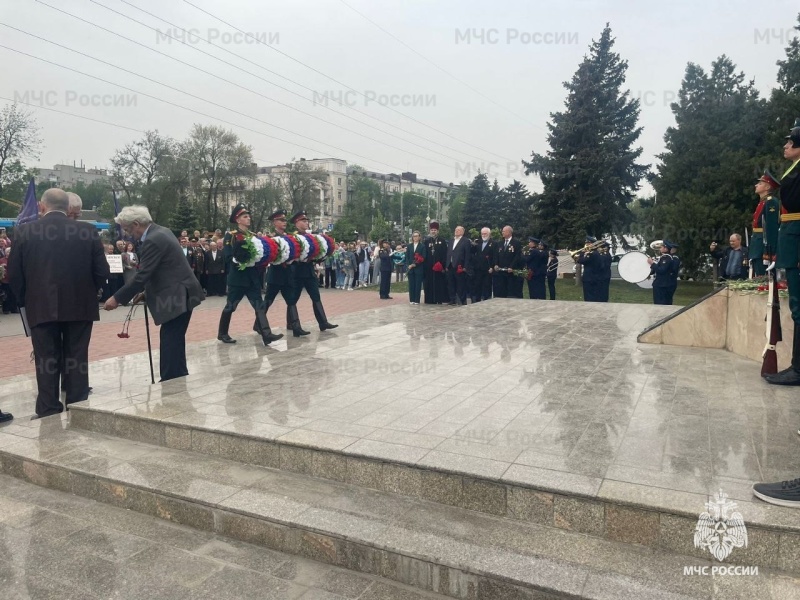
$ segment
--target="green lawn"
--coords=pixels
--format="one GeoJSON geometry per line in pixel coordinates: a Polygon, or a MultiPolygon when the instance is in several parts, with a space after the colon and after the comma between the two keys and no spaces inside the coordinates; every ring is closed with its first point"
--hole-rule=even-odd
{"type": "MultiPolygon", "coordinates": [[[[652,289],[643,289],[636,285],[620,280],[611,280],[609,302],[652,304],[653,298],[652,289]]],[[[674,305],[686,305],[714,290],[711,282],[680,281],[674,297],[674,305]]],[[[575,285],[575,281],[571,279],[556,279],[556,296],[558,300],[575,301],[583,301],[582,289],[575,285]]],[[[406,282],[392,284],[390,293],[399,295],[408,293],[408,286],[406,282]]],[[[367,288],[359,288],[359,291],[377,293],[377,286],[371,286],[367,288]]],[[[528,298],[527,283],[523,287],[524,298],[528,298]]]]}

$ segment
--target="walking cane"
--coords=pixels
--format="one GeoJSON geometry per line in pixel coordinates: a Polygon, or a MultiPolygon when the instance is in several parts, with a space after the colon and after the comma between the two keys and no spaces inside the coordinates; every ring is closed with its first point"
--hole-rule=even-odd
{"type": "Polygon", "coordinates": [[[151,378],[151,383],[155,384],[152,352],[151,343],[149,324],[147,304],[144,304],[144,310],[146,333],[148,352],[149,362],[151,378]]]}

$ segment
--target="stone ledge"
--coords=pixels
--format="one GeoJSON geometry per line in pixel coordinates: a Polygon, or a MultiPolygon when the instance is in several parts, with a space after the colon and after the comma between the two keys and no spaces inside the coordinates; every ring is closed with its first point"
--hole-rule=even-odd
{"type": "MultiPolygon", "coordinates": [[[[483,513],[582,533],[611,540],[669,550],[682,543],[672,539],[679,534],[673,528],[660,525],[661,519],[679,519],[692,522],[691,533],[707,498],[701,494],[651,487],[608,479],[592,478],[559,471],[514,465],[499,477],[490,477],[481,472],[471,472],[467,463],[454,468],[449,463],[437,466],[435,461],[426,460],[424,466],[361,453],[322,449],[248,435],[174,423],[139,416],[140,425],[128,426],[131,416],[117,415],[75,405],[70,410],[70,426],[100,433],[109,429],[107,419],[122,419],[126,427],[113,426],[112,434],[133,440],[220,457],[232,460],[350,484],[483,513]],[[619,519],[621,514],[632,516],[631,522],[619,519]]],[[[747,526],[773,532],[800,534],[800,525],[793,510],[753,502],[740,508],[747,526]]],[[[703,553],[693,548],[688,554],[703,558],[703,553]]]]}

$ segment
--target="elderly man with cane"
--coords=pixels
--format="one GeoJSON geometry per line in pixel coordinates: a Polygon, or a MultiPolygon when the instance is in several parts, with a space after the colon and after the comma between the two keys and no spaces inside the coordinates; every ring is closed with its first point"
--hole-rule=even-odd
{"type": "Polygon", "coordinates": [[[193,309],[201,303],[205,297],[203,290],[186,259],[177,239],[170,230],[154,223],[147,208],[143,206],[130,206],[122,209],[115,220],[127,235],[140,241],[139,257],[140,265],[133,279],[105,302],[104,310],[114,310],[120,305],[128,302],[144,290],[146,303],[156,325],[160,325],[160,373],[162,382],[188,375],[186,363],[185,338],[193,309]]]}

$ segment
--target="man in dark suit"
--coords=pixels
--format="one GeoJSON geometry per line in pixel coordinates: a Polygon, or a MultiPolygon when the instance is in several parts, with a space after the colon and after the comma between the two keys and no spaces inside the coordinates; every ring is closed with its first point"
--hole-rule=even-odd
{"type": "Polygon", "coordinates": [[[182,253],[193,272],[194,271],[195,263],[195,258],[192,249],[189,245],[189,239],[186,237],[181,237],[179,241],[182,253]]]}
{"type": "Polygon", "coordinates": [[[465,231],[463,226],[456,226],[454,233],[454,239],[447,244],[446,269],[450,301],[450,305],[458,304],[467,305],[467,272],[470,268],[471,248],[470,240],[464,236],[465,231]]]}
{"type": "Polygon", "coordinates": [[[499,243],[495,257],[494,296],[502,298],[522,298],[522,279],[514,275],[512,271],[521,269],[524,265],[524,258],[521,243],[513,237],[513,229],[509,226],[505,226],[502,231],[503,241],[499,243]]]}
{"type": "Polygon", "coordinates": [[[219,250],[216,242],[211,242],[210,249],[206,254],[206,259],[207,289],[208,295],[225,296],[225,263],[223,253],[219,250]]]}
{"type": "Polygon", "coordinates": [[[127,235],[142,242],[139,251],[139,267],[133,279],[107,301],[104,306],[105,310],[114,310],[121,304],[129,303],[138,293],[145,292],[147,306],[152,314],[155,324],[160,326],[160,372],[161,382],[188,375],[186,363],[185,336],[193,311],[205,298],[203,290],[189,265],[178,241],[170,230],[153,223],[147,207],[134,205],[123,208],[115,219],[127,235]]]}
{"type": "Polygon", "coordinates": [[[712,258],[721,259],[719,273],[720,278],[724,280],[741,280],[749,278],[749,252],[747,247],[742,244],[741,237],[737,232],[730,236],[729,240],[730,246],[724,249],[719,249],[716,242],[712,242],[710,247],[712,258]]]}
{"type": "Polygon", "coordinates": [[[43,193],[41,203],[45,213],[40,219],[17,227],[9,265],[11,286],[21,306],[25,306],[35,356],[38,391],[36,405],[36,418],[63,412],[59,391],[60,377],[64,377],[67,405],[88,398],[88,351],[93,322],[99,320],[97,293],[109,275],[109,267],[96,229],[90,224],[68,219],[69,198],[63,190],[52,188],[43,193]]]}
{"type": "Polygon", "coordinates": [[[533,237],[529,237],[529,250],[526,259],[526,264],[530,277],[527,282],[530,299],[546,299],[546,282],[548,254],[544,248],[544,244],[540,239],[533,237]]]}
{"type": "Polygon", "coordinates": [[[491,239],[491,230],[487,227],[481,228],[481,237],[473,247],[471,261],[473,281],[471,293],[473,303],[483,300],[489,300],[492,296],[492,274],[495,263],[495,254],[497,247],[496,242],[491,239]]]}

